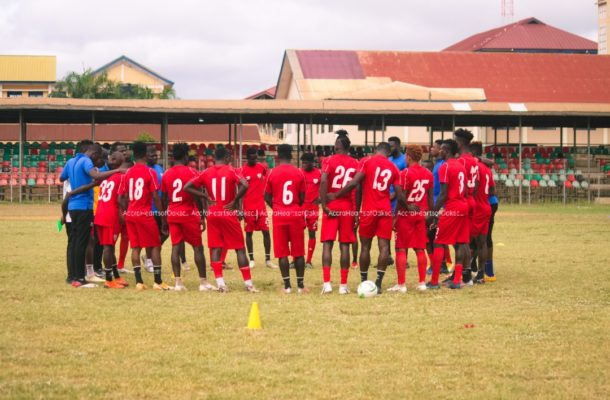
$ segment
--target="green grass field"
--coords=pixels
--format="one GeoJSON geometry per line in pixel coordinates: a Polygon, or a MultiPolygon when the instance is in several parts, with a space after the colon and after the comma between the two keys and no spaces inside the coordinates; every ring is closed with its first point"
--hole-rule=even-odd
{"type": "MultiPolygon", "coordinates": [[[[261,294],[244,293],[238,269],[225,272],[231,293],[198,293],[195,269],[185,274],[189,292],[137,292],[133,290],[75,289],[64,284],[66,236],[56,230],[57,205],[0,205],[0,264],[0,398],[252,398],[256,399],[309,398],[365,399],[372,398],[607,398],[610,386],[610,270],[607,265],[610,230],[610,207],[560,206],[502,207],[496,217],[495,260],[498,282],[459,291],[415,292],[416,268],[407,270],[408,294],[402,295],[387,293],[372,299],[359,299],[356,294],[321,296],[320,245],[316,250],[315,269],[306,272],[306,284],[313,289],[311,295],[282,295],[280,273],[257,265],[252,274],[261,294]],[[245,328],[252,300],[259,302],[264,330],[251,332],[245,328]]],[[[165,280],[173,284],[169,264],[169,242],[163,250],[165,280]]],[[[258,260],[263,261],[262,240],[259,234],[255,242],[258,260]]],[[[352,270],[349,285],[354,293],[360,276],[352,270]]],[[[395,284],[395,271],[390,268],[384,286],[395,284]]],[[[333,268],[333,283],[338,281],[338,270],[333,268]]],[[[152,283],[152,275],[145,274],[145,282],[152,283]]],[[[235,265],[233,254],[227,259],[235,265]]]]}

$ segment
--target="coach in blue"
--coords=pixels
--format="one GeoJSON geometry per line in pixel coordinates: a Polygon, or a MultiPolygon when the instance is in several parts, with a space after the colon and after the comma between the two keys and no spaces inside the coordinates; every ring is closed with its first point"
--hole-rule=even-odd
{"type": "MultiPolygon", "coordinates": [[[[68,210],[72,223],[72,230],[68,244],[68,256],[70,260],[68,264],[68,281],[75,287],[92,287],[85,281],[85,255],[91,232],[91,225],[93,221],[93,190],[91,189],[70,197],[68,201],[68,210]]],[[[100,145],[88,140],[82,140],[79,146],[80,150],[65,166],[60,177],[60,181],[70,180],[72,190],[91,183],[93,179],[101,181],[119,171],[118,169],[100,173],[94,165],[102,155],[102,149],[100,145]]]]}

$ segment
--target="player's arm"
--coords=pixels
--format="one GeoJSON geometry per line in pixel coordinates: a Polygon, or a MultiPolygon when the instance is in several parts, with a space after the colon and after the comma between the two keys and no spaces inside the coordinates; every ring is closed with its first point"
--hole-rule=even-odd
{"type": "Polygon", "coordinates": [[[426,214],[425,219],[426,217],[426,224],[429,226],[431,222],[432,218],[431,212],[434,208],[434,187],[435,186],[431,185],[428,189],[427,198],[428,210],[429,210],[426,214]]]}
{"type": "Polygon", "coordinates": [[[270,193],[265,193],[264,196],[265,203],[271,208],[272,208],[272,201],[273,203],[272,194],[270,193]]]}
{"type": "Polygon", "coordinates": [[[101,172],[96,168],[91,168],[88,172],[91,178],[101,181],[106,179],[118,172],[124,172],[127,170],[119,168],[112,170],[101,172]]]}
{"type": "MultiPolygon", "coordinates": [[[[156,190],[152,192],[153,201],[157,210],[164,210],[163,205],[163,203],[156,190]]],[[[169,233],[168,231],[167,216],[165,212],[161,212],[162,227],[161,228],[163,234],[166,235],[169,233]]]]}
{"type": "Polygon", "coordinates": [[[339,197],[341,197],[347,194],[356,188],[364,178],[365,174],[360,171],[357,171],[352,180],[345,185],[342,189],[337,192],[333,193],[327,194],[328,200],[333,200],[339,197]]]}
{"type": "Polygon", "coordinates": [[[68,202],[69,198],[66,196],[63,200],[61,204],[61,210],[62,214],[61,219],[61,223],[63,226],[66,222],[66,218],[68,211],[68,202]]]}
{"type": "Polygon", "coordinates": [[[436,212],[438,212],[444,205],[447,198],[448,190],[448,184],[446,183],[441,183],[441,185],[440,192],[435,205],[434,210],[436,212]]]}
{"type": "Polygon", "coordinates": [[[408,204],[407,203],[405,191],[403,189],[401,185],[395,185],[394,189],[395,191],[394,195],[397,200],[397,202],[398,208],[402,207],[407,208],[408,204]]]}
{"type": "Polygon", "coordinates": [[[241,200],[247,191],[248,187],[248,183],[244,178],[240,178],[239,181],[238,185],[238,189],[234,199],[229,203],[224,206],[224,209],[229,210],[234,210],[238,209],[240,200],[241,200]]]}
{"type": "Polygon", "coordinates": [[[95,181],[93,181],[88,184],[79,186],[79,187],[67,193],[65,199],[67,199],[72,196],[85,192],[91,189],[95,186],[99,185],[99,182],[95,181]]]}
{"type": "Polygon", "coordinates": [[[484,164],[490,168],[492,168],[495,163],[496,162],[492,159],[487,158],[482,156],[479,156],[479,158],[484,164]]]}
{"type": "Polygon", "coordinates": [[[125,194],[120,194],[118,198],[119,202],[119,206],[120,220],[124,220],[124,217],[127,211],[128,205],[128,196],[125,192],[125,194]]]}
{"type": "Polygon", "coordinates": [[[196,186],[193,182],[193,180],[189,180],[184,187],[184,191],[199,199],[203,199],[207,197],[203,192],[203,191],[196,187],[196,186]]]}
{"type": "Polygon", "coordinates": [[[330,215],[330,211],[327,207],[328,179],[328,175],[326,172],[322,172],[320,181],[319,198],[320,204],[322,208],[323,212],[324,212],[328,215],[330,215]]]}

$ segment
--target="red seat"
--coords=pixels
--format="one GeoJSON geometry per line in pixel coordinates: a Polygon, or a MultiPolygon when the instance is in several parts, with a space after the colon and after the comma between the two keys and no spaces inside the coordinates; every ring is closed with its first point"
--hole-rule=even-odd
{"type": "Polygon", "coordinates": [[[533,187],[539,187],[539,182],[536,180],[531,180],[530,182],[530,186],[533,187]]]}
{"type": "Polygon", "coordinates": [[[571,182],[574,182],[576,180],[574,175],[572,174],[571,174],[567,176],[567,180],[571,182]]]}
{"type": "Polygon", "coordinates": [[[567,179],[564,183],[565,187],[568,188],[572,188],[572,183],[568,180],[567,179]]]}

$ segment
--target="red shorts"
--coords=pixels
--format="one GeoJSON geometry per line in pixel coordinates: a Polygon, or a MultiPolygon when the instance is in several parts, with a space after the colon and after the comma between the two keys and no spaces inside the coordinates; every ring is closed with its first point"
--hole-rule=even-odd
{"type": "Polygon", "coordinates": [[[245,248],[242,228],[239,219],[235,216],[225,215],[227,216],[208,216],[207,223],[207,231],[208,247],[211,249],[215,248],[236,249],[240,249],[245,248]]]}
{"type": "Polygon", "coordinates": [[[291,224],[287,224],[283,223],[280,225],[273,224],[273,242],[274,254],[276,258],[281,258],[291,256],[294,258],[305,256],[304,231],[302,223],[296,222],[291,224]]]}
{"type": "Polygon", "coordinates": [[[305,210],[305,216],[306,226],[309,231],[317,231],[318,227],[319,212],[319,208],[317,206],[314,208],[309,208],[305,210]]]}
{"type": "Polygon", "coordinates": [[[428,236],[424,217],[398,217],[396,224],[396,234],[395,249],[425,249],[428,242],[428,236]]]}
{"type": "Polygon", "coordinates": [[[95,225],[97,231],[98,239],[98,243],[103,246],[114,246],[117,240],[120,229],[118,225],[111,227],[107,226],[95,225]]]}
{"type": "Polygon", "coordinates": [[[470,229],[470,236],[475,237],[483,235],[486,236],[488,233],[489,227],[489,223],[491,215],[489,214],[475,214],[471,222],[470,229]]]}
{"type": "Polygon", "coordinates": [[[363,215],[360,217],[359,232],[360,237],[367,238],[372,238],[376,236],[379,238],[390,240],[392,236],[393,226],[393,217],[390,215],[363,215]]]}
{"type": "Polygon", "coordinates": [[[245,229],[244,227],[245,232],[264,231],[268,231],[269,227],[267,213],[266,209],[261,209],[259,210],[244,210],[244,215],[245,229]]]}
{"type": "Polygon", "coordinates": [[[193,216],[194,217],[173,218],[168,220],[169,230],[172,246],[175,246],[184,241],[194,247],[201,247],[202,245],[200,218],[193,216]]]}
{"type": "Polygon", "coordinates": [[[436,236],[434,242],[436,244],[450,245],[461,244],[468,244],[470,241],[469,227],[467,210],[458,211],[456,210],[444,210],[441,214],[438,221],[438,226],[436,236]]]}
{"type": "Polygon", "coordinates": [[[334,217],[330,217],[325,213],[322,214],[321,242],[332,241],[336,241],[338,232],[339,242],[342,243],[352,243],[356,242],[356,236],[354,232],[354,220],[353,211],[338,211],[343,214],[334,217]]]}
{"type": "Polygon", "coordinates": [[[161,246],[160,234],[154,216],[139,216],[137,217],[133,216],[126,220],[127,229],[131,248],[144,248],[157,247],[161,246]]]}

